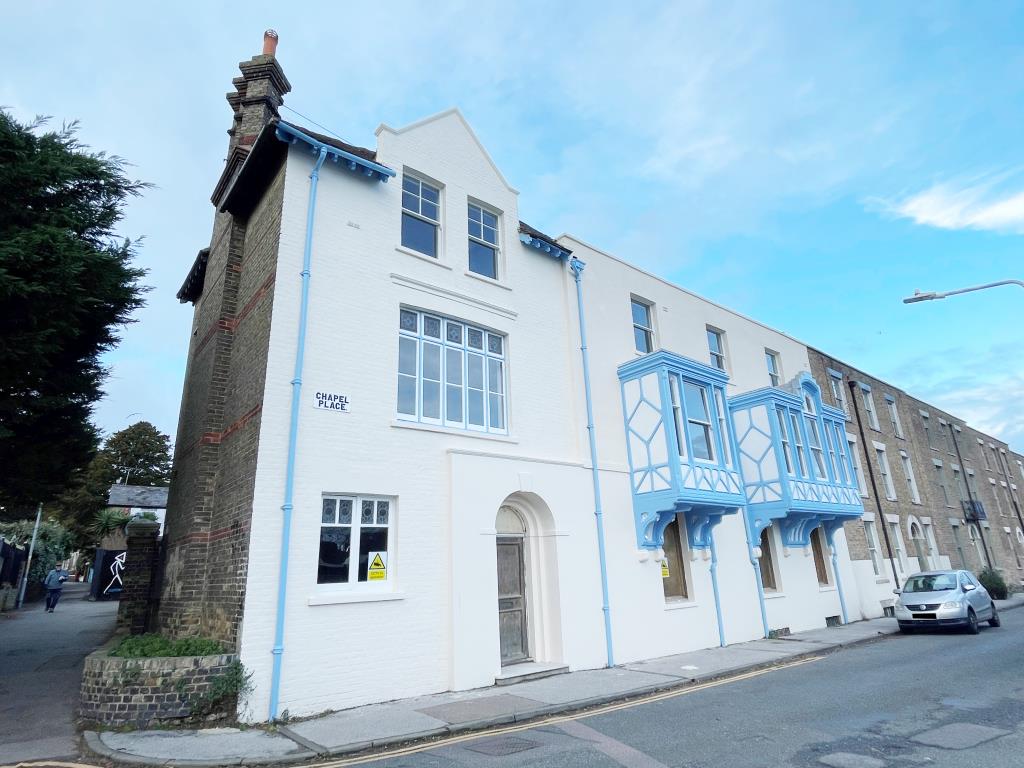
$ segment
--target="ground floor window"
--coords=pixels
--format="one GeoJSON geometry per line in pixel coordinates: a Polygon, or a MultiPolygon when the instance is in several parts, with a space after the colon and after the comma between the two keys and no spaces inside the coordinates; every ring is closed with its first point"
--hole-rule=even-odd
{"type": "Polygon", "coordinates": [[[881,559],[879,555],[879,543],[877,531],[874,522],[866,519],[863,523],[868,551],[874,574],[876,577],[881,575],[881,559]]]}
{"type": "Polygon", "coordinates": [[[390,534],[394,516],[395,499],[372,496],[339,496],[331,495],[322,497],[322,519],[320,537],[317,582],[323,584],[381,582],[388,581],[393,542],[390,534]]]}
{"type": "Polygon", "coordinates": [[[826,562],[825,553],[825,542],[822,528],[819,527],[813,530],[810,539],[811,546],[817,578],[820,586],[828,586],[830,582],[829,570],[826,562]]]}
{"type": "Polygon", "coordinates": [[[759,565],[762,584],[763,588],[767,591],[778,591],[778,583],[774,563],[774,544],[771,536],[770,527],[762,530],[760,538],[760,545],[761,555],[759,559],[759,565]]]}
{"type": "Polygon", "coordinates": [[[667,526],[664,532],[664,546],[665,558],[662,562],[661,571],[665,600],[686,600],[691,599],[689,575],[687,571],[689,550],[685,538],[685,524],[681,516],[677,515],[675,519],[667,526]]]}

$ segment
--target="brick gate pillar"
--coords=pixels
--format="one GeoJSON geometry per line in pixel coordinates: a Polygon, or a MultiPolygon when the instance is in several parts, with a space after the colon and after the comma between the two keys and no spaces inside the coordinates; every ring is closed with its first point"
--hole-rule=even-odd
{"type": "Polygon", "coordinates": [[[155,577],[159,554],[158,539],[160,528],[160,522],[144,519],[134,519],[126,525],[127,547],[127,554],[122,578],[124,587],[121,594],[118,615],[118,626],[127,628],[132,635],[144,634],[147,630],[153,581],[155,577]]]}

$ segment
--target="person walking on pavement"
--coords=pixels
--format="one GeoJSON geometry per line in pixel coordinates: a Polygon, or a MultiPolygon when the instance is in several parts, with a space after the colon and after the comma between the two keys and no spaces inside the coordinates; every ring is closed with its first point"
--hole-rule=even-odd
{"type": "Polygon", "coordinates": [[[68,572],[63,570],[58,563],[49,572],[43,582],[44,586],[47,590],[46,605],[46,612],[53,613],[62,593],[64,583],[68,578],[68,572]]]}

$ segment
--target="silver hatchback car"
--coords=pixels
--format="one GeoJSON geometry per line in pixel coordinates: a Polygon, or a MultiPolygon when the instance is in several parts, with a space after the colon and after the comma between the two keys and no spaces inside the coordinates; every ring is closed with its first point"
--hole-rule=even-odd
{"type": "Polygon", "coordinates": [[[978,634],[980,621],[987,621],[993,627],[999,627],[1001,622],[995,605],[988,592],[971,572],[963,570],[925,571],[909,577],[902,590],[893,590],[898,596],[894,604],[895,615],[901,632],[908,633],[920,628],[951,627],[963,627],[973,634],[978,634]]]}

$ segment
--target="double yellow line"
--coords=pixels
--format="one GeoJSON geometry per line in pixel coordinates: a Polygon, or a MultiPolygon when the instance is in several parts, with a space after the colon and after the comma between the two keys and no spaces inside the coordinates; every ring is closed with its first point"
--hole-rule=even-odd
{"type": "MultiPolygon", "coordinates": [[[[519,724],[447,737],[356,757],[302,764],[306,768],[344,768],[418,753],[465,742],[533,729],[538,727],[593,717],[651,703],[688,695],[719,686],[750,679],[775,671],[798,666],[823,659],[825,655],[817,655],[752,671],[713,681],[647,695],[617,703],[609,704],[576,713],[540,718],[519,724]]],[[[96,764],[52,761],[34,761],[0,766],[0,768],[97,768],[96,764]]]]}

